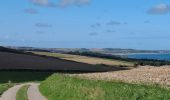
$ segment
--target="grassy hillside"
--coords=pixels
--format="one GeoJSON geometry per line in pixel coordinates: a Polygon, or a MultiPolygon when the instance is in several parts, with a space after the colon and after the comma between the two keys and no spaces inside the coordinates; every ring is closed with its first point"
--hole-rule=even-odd
{"type": "Polygon", "coordinates": [[[81,79],[73,77],[66,76],[57,74],[54,74],[46,80],[42,82],[40,86],[40,90],[48,99],[49,100],[169,100],[170,98],[170,91],[156,86],[149,86],[133,84],[129,84],[120,82],[115,82],[97,81],[81,79]]]}
{"type": "Polygon", "coordinates": [[[56,57],[62,59],[74,61],[79,62],[90,64],[95,64],[93,65],[99,64],[103,64],[111,66],[117,65],[117,66],[121,65],[122,66],[134,66],[134,63],[132,62],[123,61],[119,60],[114,60],[102,58],[92,57],[83,56],[77,55],[65,54],[57,53],[43,52],[33,52],[36,54],[49,56],[56,57]]]}

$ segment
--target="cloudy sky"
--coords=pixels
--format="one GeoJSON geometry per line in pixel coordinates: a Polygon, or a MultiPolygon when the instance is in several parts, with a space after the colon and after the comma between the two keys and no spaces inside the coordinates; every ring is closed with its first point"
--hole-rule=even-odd
{"type": "Polygon", "coordinates": [[[170,0],[1,0],[0,7],[0,45],[11,46],[24,46],[43,47],[70,48],[123,48],[146,49],[170,49],[170,0]]]}

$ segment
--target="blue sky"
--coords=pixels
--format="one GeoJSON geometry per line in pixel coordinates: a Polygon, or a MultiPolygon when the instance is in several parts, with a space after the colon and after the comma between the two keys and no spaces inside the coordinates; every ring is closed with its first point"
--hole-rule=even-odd
{"type": "Polygon", "coordinates": [[[26,46],[56,48],[122,48],[145,49],[152,49],[170,50],[170,31],[169,27],[170,23],[170,0],[2,0],[0,4],[1,9],[0,10],[0,45],[11,46],[26,46]]]}

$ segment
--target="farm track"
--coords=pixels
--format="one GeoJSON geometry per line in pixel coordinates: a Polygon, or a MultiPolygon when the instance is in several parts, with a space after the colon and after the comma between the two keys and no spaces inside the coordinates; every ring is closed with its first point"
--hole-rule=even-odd
{"type": "Polygon", "coordinates": [[[40,84],[35,83],[31,83],[29,88],[27,92],[28,96],[28,99],[31,100],[48,100],[43,96],[42,95],[39,91],[39,87],[38,89],[39,85],[40,84]]]}
{"type": "Polygon", "coordinates": [[[26,83],[24,84],[17,85],[11,88],[5,92],[4,93],[0,98],[0,100],[16,100],[16,95],[18,91],[21,87],[26,85],[30,85],[30,87],[29,87],[27,92],[28,96],[28,99],[31,100],[48,100],[43,96],[42,95],[39,91],[38,86],[39,88],[39,84],[37,83],[26,83]]]}
{"type": "Polygon", "coordinates": [[[11,88],[5,92],[3,94],[0,98],[0,100],[16,100],[16,95],[18,90],[23,86],[25,85],[23,84],[19,85],[17,85],[11,88]]]}

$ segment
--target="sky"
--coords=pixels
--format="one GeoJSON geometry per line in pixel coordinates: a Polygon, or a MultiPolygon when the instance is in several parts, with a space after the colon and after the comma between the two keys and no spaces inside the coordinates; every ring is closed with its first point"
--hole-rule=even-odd
{"type": "Polygon", "coordinates": [[[1,0],[0,7],[0,45],[5,46],[27,46],[31,47],[54,48],[125,48],[153,50],[170,50],[170,0],[1,0]]]}

